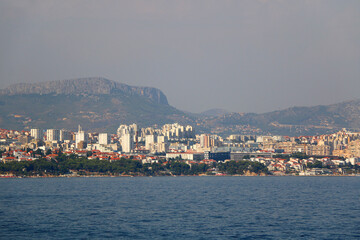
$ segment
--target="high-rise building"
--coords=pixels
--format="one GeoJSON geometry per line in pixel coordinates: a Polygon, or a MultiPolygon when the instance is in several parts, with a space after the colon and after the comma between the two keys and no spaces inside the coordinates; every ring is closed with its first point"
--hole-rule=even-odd
{"type": "Polygon", "coordinates": [[[202,134],[201,136],[200,134],[200,146],[203,148],[209,148],[210,146],[210,136],[206,134],[202,134]]]}
{"type": "Polygon", "coordinates": [[[33,138],[36,139],[42,139],[43,137],[42,130],[37,128],[35,129],[31,129],[30,133],[33,138]]]}
{"type": "Polygon", "coordinates": [[[79,128],[77,133],[76,134],[76,141],[75,139],[76,147],[80,148],[79,147],[79,143],[81,142],[86,143],[87,141],[87,136],[85,132],[85,130],[84,132],[79,124],[79,128]]]}
{"type": "Polygon", "coordinates": [[[59,141],[60,139],[60,131],[57,129],[47,129],[46,135],[47,137],[47,141],[59,141]]]}
{"type": "Polygon", "coordinates": [[[105,145],[109,144],[110,140],[109,142],[109,135],[106,133],[100,133],[98,138],[99,142],[100,143],[98,144],[105,145]]]}
{"type": "Polygon", "coordinates": [[[130,153],[133,148],[133,139],[132,134],[127,131],[126,133],[122,134],[121,139],[121,141],[122,151],[126,153],[130,153]]]}
{"type": "Polygon", "coordinates": [[[169,138],[195,138],[195,134],[193,130],[192,126],[189,125],[185,126],[185,127],[177,123],[173,123],[175,124],[165,124],[162,128],[162,134],[168,137],[169,138]]]}
{"type": "Polygon", "coordinates": [[[145,149],[147,150],[151,150],[151,149],[155,142],[155,136],[153,135],[146,135],[145,138],[145,149]]]}
{"type": "Polygon", "coordinates": [[[60,130],[60,141],[71,140],[72,138],[70,131],[64,130],[60,130]]]}
{"type": "Polygon", "coordinates": [[[134,122],[134,124],[128,125],[120,125],[118,129],[117,128],[117,133],[120,138],[121,138],[123,134],[129,133],[133,135],[134,136],[138,130],[137,126],[134,122]]]}
{"type": "Polygon", "coordinates": [[[157,136],[157,142],[160,143],[167,143],[167,137],[165,136],[157,136]]]}
{"type": "Polygon", "coordinates": [[[168,150],[168,144],[167,137],[165,136],[158,136],[157,139],[157,152],[167,152],[168,150]]]}

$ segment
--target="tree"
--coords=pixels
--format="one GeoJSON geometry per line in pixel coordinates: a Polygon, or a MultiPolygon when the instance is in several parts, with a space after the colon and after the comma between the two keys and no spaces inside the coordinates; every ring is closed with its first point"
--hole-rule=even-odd
{"type": "Polygon", "coordinates": [[[52,154],[52,150],[50,149],[49,149],[46,151],[46,155],[52,154]]]}
{"type": "Polygon", "coordinates": [[[300,152],[294,152],[296,153],[292,153],[290,156],[294,158],[305,159],[309,157],[304,153],[300,152]]]}
{"type": "Polygon", "coordinates": [[[316,160],[314,163],[308,162],[307,165],[308,168],[323,168],[323,165],[321,161],[316,160]]]}
{"type": "Polygon", "coordinates": [[[43,151],[42,150],[38,148],[35,152],[34,150],[34,155],[37,154],[43,156],[44,156],[43,151]]]}

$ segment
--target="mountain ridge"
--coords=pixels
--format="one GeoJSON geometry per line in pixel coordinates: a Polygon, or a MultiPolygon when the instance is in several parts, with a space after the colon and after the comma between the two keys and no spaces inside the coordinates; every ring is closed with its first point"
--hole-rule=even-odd
{"type": "Polygon", "coordinates": [[[184,113],[169,105],[166,96],[159,89],[147,87],[137,87],[131,86],[103,78],[80,78],[82,79],[63,80],[26,84],[25,83],[12,85],[4,89],[0,90],[0,125],[2,128],[15,129],[27,129],[36,127],[45,129],[50,128],[62,128],[73,130],[80,124],[86,129],[97,131],[101,131],[114,132],[120,124],[128,124],[136,122],[141,126],[146,126],[156,124],[164,124],[170,122],[191,122],[190,118],[184,113]]]}
{"type": "Polygon", "coordinates": [[[206,121],[202,121],[207,128],[214,128],[226,130],[227,132],[236,131],[241,126],[249,126],[247,130],[256,132],[260,130],[266,134],[295,135],[310,135],[328,133],[336,131],[342,128],[346,128],[360,131],[360,99],[355,100],[351,100],[329,105],[320,105],[309,107],[292,107],[281,110],[273,111],[259,114],[255,113],[228,113],[218,117],[208,117],[206,121]]]}
{"type": "Polygon", "coordinates": [[[230,113],[230,111],[224,109],[218,108],[211,108],[213,109],[209,109],[200,113],[199,114],[199,115],[208,116],[219,116],[230,113]]]}
{"type": "Polygon", "coordinates": [[[360,130],[360,99],[346,101],[329,105],[321,105],[310,107],[293,107],[265,113],[245,113],[227,112],[221,109],[213,109],[201,114],[191,113],[179,110],[168,104],[165,94],[159,89],[147,87],[137,87],[131,86],[103,78],[82,78],[80,79],[66,80],[29,84],[14,84],[0,91],[0,128],[16,129],[20,130],[34,127],[47,128],[66,128],[70,130],[81,124],[84,128],[99,131],[114,132],[120,124],[129,124],[135,122],[144,127],[149,126],[175,122],[193,125],[198,133],[210,133],[222,135],[231,134],[246,134],[261,135],[272,134],[293,136],[298,135],[311,135],[331,133],[343,128],[360,130]]]}
{"type": "Polygon", "coordinates": [[[165,95],[162,91],[156,88],[148,87],[137,87],[99,77],[93,77],[91,78],[85,78],[61,80],[50,81],[35,83],[21,83],[13,84],[5,88],[0,90],[0,94],[5,95],[30,94],[41,94],[39,95],[48,94],[108,94],[115,93],[120,91],[129,94],[135,94],[146,97],[150,100],[158,103],[168,105],[167,97],[165,95]]]}

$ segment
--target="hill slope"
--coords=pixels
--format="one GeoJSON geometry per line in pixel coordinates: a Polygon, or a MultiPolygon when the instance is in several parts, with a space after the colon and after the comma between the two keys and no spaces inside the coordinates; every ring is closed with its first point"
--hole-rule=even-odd
{"type": "Polygon", "coordinates": [[[223,109],[215,108],[214,109],[210,109],[206,111],[200,113],[200,115],[205,116],[211,117],[212,116],[221,116],[229,113],[229,111],[223,109]]]}
{"type": "Polygon", "coordinates": [[[89,78],[85,79],[80,79],[57,81],[32,84],[16,84],[0,91],[0,124],[2,128],[19,129],[23,129],[27,127],[56,128],[60,128],[75,129],[79,123],[86,129],[90,129],[102,131],[114,131],[121,124],[127,124],[135,122],[141,125],[146,125],[159,124],[176,121],[182,122],[191,120],[186,117],[184,113],[168,105],[167,98],[159,89],[143,87],[134,87],[101,78],[89,78]]]}
{"type": "Polygon", "coordinates": [[[231,134],[251,134],[260,135],[264,134],[299,135],[311,135],[329,133],[345,128],[356,130],[360,130],[360,100],[354,100],[326,106],[302,107],[294,107],[279,111],[275,111],[261,114],[249,113],[228,113],[222,110],[213,110],[200,114],[185,113],[169,105],[166,97],[159,89],[147,87],[135,87],[102,78],[85,78],[81,79],[66,80],[29,84],[16,84],[4,89],[0,90],[0,127],[10,129],[23,129],[35,127],[45,128],[63,128],[75,130],[79,123],[86,129],[114,132],[120,124],[129,124],[134,122],[142,126],[158,125],[175,122],[193,125],[198,133],[205,132],[210,132],[222,135],[231,134]]]}
{"type": "Polygon", "coordinates": [[[71,95],[86,94],[99,95],[105,94],[105,95],[121,93],[129,95],[136,95],[145,97],[155,103],[165,104],[168,105],[167,98],[159,89],[148,87],[137,87],[131,86],[103,78],[79,78],[81,79],[61,80],[37,83],[22,83],[14,84],[4,89],[0,89],[0,95],[10,95],[33,94],[62,94],[71,95]]]}
{"type": "Polygon", "coordinates": [[[349,101],[325,106],[303,107],[294,107],[283,110],[270,112],[261,114],[247,113],[232,113],[226,114],[220,117],[209,117],[204,119],[201,125],[205,128],[217,128],[217,131],[228,132],[239,132],[249,134],[265,134],[269,133],[273,134],[292,135],[307,135],[330,133],[338,130],[342,128],[352,129],[356,131],[360,130],[360,100],[349,101]]]}

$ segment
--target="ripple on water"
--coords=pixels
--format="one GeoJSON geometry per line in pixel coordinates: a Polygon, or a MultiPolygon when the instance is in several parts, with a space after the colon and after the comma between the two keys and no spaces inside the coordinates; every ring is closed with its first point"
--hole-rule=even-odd
{"type": "Polygon", "coordinates": [[[82,238],[163,239],[295,239],[356,239],[360,237],[360,208],[359,201],[360,178],[325,177],[321,178],[303,177],[254,177],[250,178],[234,177],[183,177],[179,178],[160,177],[156,178],[79,178],[65,179],[61,178],[43,179],[0,179],[0,218],[1,238],[8,239],[63,239],[82,238]]]}

